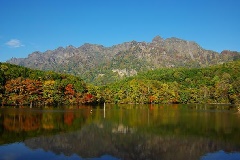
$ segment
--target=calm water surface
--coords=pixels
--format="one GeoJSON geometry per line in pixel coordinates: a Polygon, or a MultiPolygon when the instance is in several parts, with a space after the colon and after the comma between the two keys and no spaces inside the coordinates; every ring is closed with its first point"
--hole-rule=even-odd
{"type": "Polygon", "coordinates": [[[225,105],[121,105],[115,106],[106,105],[105,110],[102,106],[98,107],[70,107],[50,109],[51,108],[37,109],[12,109],[4,108],[0,109],[0,160],[7,160],[30,159],[66,159],[70,160],[89,159],[107,159],[111,160],[118,159],[154,159],[169,160],[173,159],[186,160],[208,160],[221,159],[240,160],[240,113],[236,107],[225,105]]]}

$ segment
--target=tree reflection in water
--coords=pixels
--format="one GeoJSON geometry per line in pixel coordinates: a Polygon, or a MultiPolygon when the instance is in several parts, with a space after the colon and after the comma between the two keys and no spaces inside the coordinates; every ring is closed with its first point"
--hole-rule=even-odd
{"type": "MultiPolygon", "coordinates": [[[[1,118],[1,122],[2,126],[1,135],[3,135],[1,139],[2,144],[10,143],[9,139],[17,135],[21,137],[24,133],[25,139],[22,140],[26,146],[32,149],[41,149],[55,153],[56,155],[63,154],[67,156],[75,155],[79,155],[79,157],[88,158],[100,157],[104,155],[111,155],[120,159],[187,159],[191,160],[198,159],[205,155],[203,159],[208,157],[208,153],[212,153],[220,151],[231,152],[240,152],[240,141],[239,137],[240,129],[239,123],[240,117],[235,114],[238,110],[227,110],[223,107],[219,110],[215,110],[211,105],[210,107],[175,105],[164,105],[159,106],[112,106],[105,109],[99,108],[94,108],[92,113],[90,113],[91,108],[87,107],[79,109],[55,110],[33,110],[26,112],[19,112],[6,110],[2,111],[1,118]],[[21,126],[27,124],[29,129],[21,128],[21,126]],[[14,125],[17,129],[13,131],[14,125]],[[25,121],[34,121],[30,123],[25,121]]],[[[21,141],[21,139],[13,141],[21,141]]]]}

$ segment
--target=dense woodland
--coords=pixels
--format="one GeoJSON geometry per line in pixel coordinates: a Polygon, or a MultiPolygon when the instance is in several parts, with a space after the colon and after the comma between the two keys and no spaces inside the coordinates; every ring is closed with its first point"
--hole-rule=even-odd
{"type": "Polygon", "coordinates": [[[205,68],[195,68],[191,69],[183,68],[172,68],[160,69],[147,72],[138,75],[107,86],[103,90],[103,96],[106,102],[113,103],[113,102],[120,103],[223,103],[240,104],[240,61],[234,61],[218,65],[205,68]]]}
{"type": "Polygon", "coordinates": [[[50,71],[45,71],[34,70],[19,66],[6,63],[0,63],[0,81],[1,85],[0,92],[0,101],[2,105],[26,105],[33,106],[52,105],[69,104],[92,103],[95,101],[94,97],[89,93],[86,85],[81,78],[74,76],[70,75],[60,74],[50,71]]]}
{"type": "Polygon", "coordinates": [[[24,105],[33,106],[70,104],[93,104],[106,102],[107,103],[192,103],[223,103],[240,104],[240,60],[226,63],[205,68],[166,68],[140,73],[136,76],[123,79],[115,83],[109,84],[102,86],[95,86],[90,84],[86,84],[80,77],[52,72],[53,71],[40,71],[6,63],[0,63],[0,81],[1,85],[0,92],[0,101],[2,105],[16,105],[20,106],[24,105]]]}

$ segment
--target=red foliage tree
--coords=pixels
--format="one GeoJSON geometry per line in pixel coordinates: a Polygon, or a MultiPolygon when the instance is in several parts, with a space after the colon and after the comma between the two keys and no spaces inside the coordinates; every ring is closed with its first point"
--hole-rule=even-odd
{"type": "Polygon", "coordinates": [[[71,103],[72,103],[75,96],[75,92],[72,84],[68,84],[65,88],[65,92],[64,92],[66,99],[67,100],[71,103]]]}

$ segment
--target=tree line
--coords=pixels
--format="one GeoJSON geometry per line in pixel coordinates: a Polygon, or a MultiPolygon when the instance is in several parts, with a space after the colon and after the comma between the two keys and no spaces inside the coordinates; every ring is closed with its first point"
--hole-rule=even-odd
{"type": "Polygon", "coordinates": [[[235,61],[213,66],[205,68],[166,68],[140,73],[136,76],[131,77],[120,80],[117,82],[101,86],[97,86],[85,83],[81,78],[71,75],[57,73],[50,71],[46,71],[34,70],[20,66],[4,63],[0,63],[0,103],[3,105],[22,105],[37,106],[50,105],[73,104],[93,104],[106,102],[107,103],[120,103],[125,104],[136,103],[141,104],[156,103],[223,103],[240,104],[240,61],[235,61]]]}
{"type": "Polygon", "coordinates": [[[240,104],[240,61],[234,61],[218,65],[212,66],[205,68],[168,68],[155,70],[142,73],[138,74],[137,76],[128,78],[118,82],[106,86],[102,88],[102,93],[104,98],[106,102],[113,103],[223,103],[240,104]]]}
{"type": "Polygon", "coordinates": [[[80,77],[72,76],[74,75],[61,74],[50,71],[46,71],[34,70],[20,66],[10,64],[6,63],[0,63],[0,82],[1,86],[0,91],[0,101],[2,105],[16,105],[20,106],[24,105],[35,106],[51,105],[72,104],[80,104],[97,103],[96,97],[89,92],[87,85],[80,77]]]}

